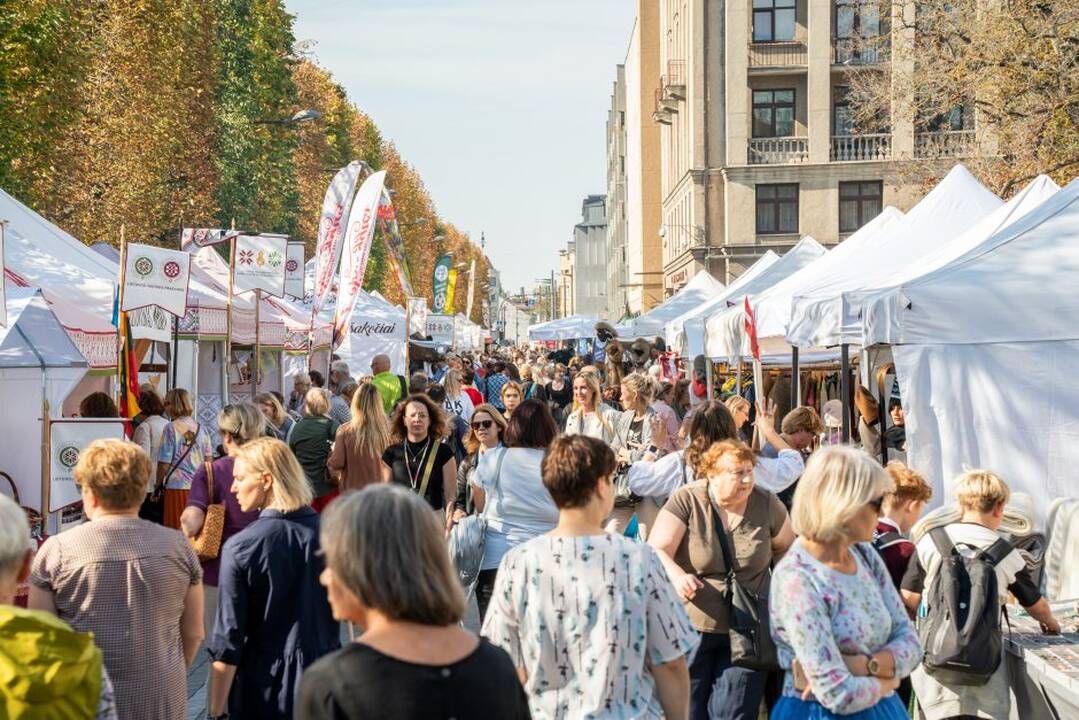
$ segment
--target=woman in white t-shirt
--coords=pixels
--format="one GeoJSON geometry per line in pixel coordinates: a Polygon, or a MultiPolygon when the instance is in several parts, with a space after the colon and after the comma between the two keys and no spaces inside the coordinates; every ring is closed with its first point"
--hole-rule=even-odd
{"type": "Polygon", "coordinates": [[[456,369],[450,369],[446,374],[442,382],[446,396],[443,406],[448,414],[460,416],[466,423],[470,421],[475,408],[473,402],[462,386],[462,373],[456,369]]]}
{"type": "Polygon", "coordinates": [[[499,566],[504,555],[515,546],[550,531],[558,523],[559,511],[542,481],[541,466],[546,449],[558,434],[558,429],[546,405],[537,400],[523,402],[516,408],[503,435],[504,449],[486,453],[472,477],[473,498],[477,511],[482,512],[489,501],[491,505],[486,512],[487,524],[483,557],[477,582],[476,594],[481,620],[485,615],[492,595],[499,566]]]}

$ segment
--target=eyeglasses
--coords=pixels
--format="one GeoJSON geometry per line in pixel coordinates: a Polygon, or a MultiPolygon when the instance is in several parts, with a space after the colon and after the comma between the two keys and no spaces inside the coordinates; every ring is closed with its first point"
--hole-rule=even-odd
{"type": "Polygon", "coordinates": [[[494,423],[494,420],[482,420],[480,421],[471,422],[471,426],[474,430],[478,430],[482,429],[486,430],[491,428],[494,423]]]}
{"type": "Polygon", "coordinates": [[[870,501],[866,504],[873,508],[875,512],[879,515],[881,514],[884,500],[884,494],[870,501]]]}

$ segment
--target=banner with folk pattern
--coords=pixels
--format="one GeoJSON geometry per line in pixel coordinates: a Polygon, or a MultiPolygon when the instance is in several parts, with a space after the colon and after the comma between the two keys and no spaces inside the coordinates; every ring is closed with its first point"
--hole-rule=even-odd
{"type": "Polygon", "coordinates": [[[285,293],[286,259],[288,240],[287,236],[271,235],[243,236],[236,237],[233,269],[233,294],[238,295],[256,290],[260,290],[273,297],[283,297],[285,293]]]}
{"type": "Polygon", "coordinates": [[[345,228],[360,173],[365,166],[361,161],[355,160],[339,170],[329,185],[322,205],[316,250],[313,311],[316,315],[322,308],[328,295],[332,291],[334,277],[341,254],[345,228]]]}

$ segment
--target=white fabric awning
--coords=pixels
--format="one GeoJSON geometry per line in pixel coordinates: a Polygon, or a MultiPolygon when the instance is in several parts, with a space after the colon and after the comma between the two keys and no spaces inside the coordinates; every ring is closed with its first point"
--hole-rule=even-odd
{"type": "Polygon", "coordinates": [[[596,336],[595,327],[599,320],[594,318],[578,315],[553,320],[529,327],[528,332],[529,339],[535,341],[552,341],[585,338],[591,338],[596,336]]]}
{"type": "Polygon", "coordinates": [[[628,328],[624,336],[620,331],[619,338],[624,339],[660,336],[664,334],[667,322],[676,318],[708,301],[724,292],[725,286],[707,272],[702,270],[695,275],[686,285],[665,301],[638,317],[631,319],[627,324],[628,328]]]}
{"type": "MultiPolygon", "coordinates": [[[[879,215],[816,261],[797,271],[750,299],[755,315],[758,338],[766,354],[789,355],[790,349],[785,340],[789,324],[792,298],[804,289],[812,288],[818,280],[840,270],[850,256],[856,254],[863,245],[871,244],[878,233],[884,232],[903,217],[903,213],[894,207],[886,207],[879,215]]],[[[748,341],[744,333],[744,312],[741,304],[716,312],[705,320],[705,351],[709,357],[733,363],[749,355],[748,341]]]]}
{"type": "Polygon", "coordinates": [[[817,278],[813,285],[794,294],[790,310],[790,325],[786,334],[787,343],[801,347],[825,347],[861,342],[860,309],[844,303],[844,293],[886,285],[894,272],[935,250],[964,232],[972,225],[1002,205],[1002,201],[977,181],[963,165],[956,165],[939,184],[919,202],[895,225],[878,233],[872,243],[862,245],[831,272],[817,278]]]}

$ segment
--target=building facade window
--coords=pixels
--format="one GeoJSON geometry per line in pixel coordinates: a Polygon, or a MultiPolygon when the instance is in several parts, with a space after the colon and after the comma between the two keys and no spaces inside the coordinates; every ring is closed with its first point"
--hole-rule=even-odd
{"type": "Polygon", "coordinates": [[[832,134],[836,136],[849,136],[853,134],[854,127],[848,97],[848,88],[844,86],[836,86],[833,91],[833,130],[832,134]]]}
{"type": "Polygon", "coordinates": [[[880,14],[876,2],[861,0],[835,0],[833,7],[833,26],[835,39],[870,39],[878,37],[881,33],[880,14]]]}
{"type": "Polygon", "coordinates": [[[794,135],[795,115],[795,89],[780,89],[778,90],[754,90],[752,95],[753,107],[753,115],[752,134],[754,138],[781,137],[789,137],[794,135]]]}
{"type": "Polygon", "coordinates": [[[954,131],[959,131],[973,129],[972,113],[968,109],[961,105],[954,108],[948,112],[939,114],[931,118],[925,123],[927,131],[931,132],[954,131]]]}
{"type": "Polygon", "coordinates": [[[839,182],[839,233],[851,233],[856,231],[879,214],[882,210],[882,181],[839,182]]]}
{"type": "Polygon", "coordinates": [[[795,37],[796,13],[796,0],[753,0],[753,41],[758,43],[771,42],[792,41],[795,37]]]}
{"type": "Polygon", "coordinates": [[[798,230],[799,200],[799,184],[790,183],[788,184],[756,185],[756,233],[760,235],[769,234],[796,234],[798,230]]]}

